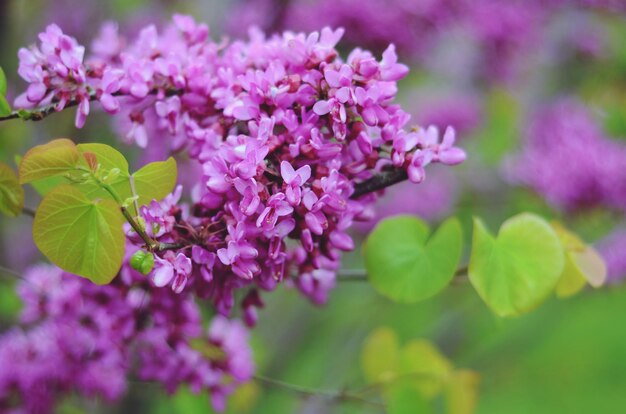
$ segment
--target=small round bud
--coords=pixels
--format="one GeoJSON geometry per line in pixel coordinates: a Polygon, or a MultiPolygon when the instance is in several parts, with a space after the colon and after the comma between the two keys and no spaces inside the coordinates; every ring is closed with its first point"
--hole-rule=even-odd
{"type": "Polygon", "coordinates": [[[130,260],[130,264],[132,268],[140,272],[141,274],[146,275],[151,271],[154,265],[154,258],[152,254],[144,251],[140,250],[133,254],[130,260]]]}

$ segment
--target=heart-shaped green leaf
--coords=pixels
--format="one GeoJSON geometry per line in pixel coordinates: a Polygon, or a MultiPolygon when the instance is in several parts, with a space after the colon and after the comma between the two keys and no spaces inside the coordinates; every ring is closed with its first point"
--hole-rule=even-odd
{"type": "Polygon", "coordinates": [[[481,297],[494,312],[501,316],[509,316],[518,315],[531,310],[551,294],[558,281],[564,266],[564,253],[558,237],[547,221],[533,214],[523,213],[508,220],[503,224],[497,238],[493,237],[478,218],[474,220],[473,242],[469,270],[469,279],[481,297]]]}
{"type": "Polygon", "coordinates": [[[122,227],[124,219],[116,203],[108,199],[92,201],[73,185],[62,185],[50,192],[42,201],[36,213],[33,225],[33,238],[40,251],[50,260],[64,270],[89,279],[98,284],[107,284],[115,277],[121,266],[124,255],[125,238],[122,227]]]}
{"type": "Polygon", "coordinates": [[[62,174],[73,170],[77,167],[79,160],[79,153],[74,143],[68,139],[57,139],[45,144],[34,147],[27,152],[21,160],[19,167],[19,175],[20,183],[23,184],[36,180],[62,174]]]}
{"type": "Polygon", "coordinates": [[[0,163],[0,212],[12,217],[18,216],[22,211],[24,203],[24,192],[14,171],[7,165],[3,163],[0,163]]]}
{"type": "Polygon", "coordinates": [[[176,161],[171,157],[165,161],[155,162],[146,165],[133,174],[135,192],[138,197],[138,201],[139,205],[148,205],[153,199],[160,200],[172,192],[176,184],[177,176],[177,168],[176,161]]]}
{"type": "Polygon", "coordinates": [[[427,225],[419,219],[411,216],[398,216],[381,221],[369,236],[364,247],[366,269],[370,282],[380,293],[398,302],[411,303],[431,297],[448,285],[454,275],[461,256],[462,244],[462,229],[457,219],[447,219],[429,239],[430,232],[427,225]]]}

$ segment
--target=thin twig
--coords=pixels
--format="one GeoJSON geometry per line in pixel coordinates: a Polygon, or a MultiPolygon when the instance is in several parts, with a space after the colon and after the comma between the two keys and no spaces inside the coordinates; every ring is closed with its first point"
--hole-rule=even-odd
{"type": "Polygon", "coordinates": [[[5,267],[0,265],[0,275],[7,276],[13,278],[19,279],[24,281],[27,279],[25,279],[16,271],[5,267]]]}
{"type": "MultiPolygon", "coordinates": [[[[59,112],[61,112],[57,110],[58,102],[54,102],[49,105],[42,107],[29,110],[25,109],[14,110],[8,115],[0,117],[0,122],[16,119],[22,119],[26,121],[40,121],[52,114],[59,112]]],[[[164,92],[162,88],[160,89],[154,89],[149,92],[149,95],[156,95],[163,91],[165,96],[181,95],[185,92],[183,90],[175,89],[165,89],[164,92]]],[[[73,99],[66,102],[63,109],[74,107],[78,106],[81,102],[77,99],[73,99]]],[[[93,92],[89,94],[89,101],[97,101],[97,95],[93,92]]],[[[120,92],[117,92],[112,95],[118,97],[127,96],[131,96],[120,92]]]]}
{"type": "Polygon", "coordinates": [[[384,380],[376,382],[371,383],[362,388],[355,393],[358,395],[363,395],[373,391],[378,390],[396,382],[400,381],[413,379],[432,380],[441,380],[444,378],[442,376],[438,376],[423,372],[409,372],[411,373],[400,374],[394,375],[384,380]]]}
{"type": "Polygon", "coordinates": [[[308,397],[322,397],[332,401],[334,400],[339,401],[349,400],[379,407],[385,407],[385,405],[379,402],[370,400],[356,394],[343,390],[325,390],[306,387],[289,383],[259,375],[255,375],[254,379],[259,382],[272,387],[288,391],[308,397]]]}
{"type": "Polygon", "coordinates": [[[22,214],[29,216],[33,218],[35,217],[36,212],[34,209],[27,207],[22,207],[22,214]]]}
{"type": "MultiPolygon", "coordinates": [[[[337,280],[343,282],[359,282],[368,280],[367,273],[365,269],[340,269],[337,273],[337,280]]],[[[455,273],[453,283],[460,283],[464,282],[468,280],[468,267],[469,266],[465,265],[458,268],[455,273]]]]}

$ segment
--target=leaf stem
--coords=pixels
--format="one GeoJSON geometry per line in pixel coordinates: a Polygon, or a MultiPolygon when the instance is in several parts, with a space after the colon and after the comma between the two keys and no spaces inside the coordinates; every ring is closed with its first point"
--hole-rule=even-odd
{"type": "Polygon", "coordinates": [[[126,220],[131,226],[135,232],[139,235],[146,245],[146,246],[149,251],[153,251],[157,248],[159,243],[151,238],[139,224],[124,205],[122,201],[117,193],[112,187],[98,179],[94,174],[90,172],[92,177],[98,184],[102,188],[109,193],[119,206],[122,213],[126,220]]]}

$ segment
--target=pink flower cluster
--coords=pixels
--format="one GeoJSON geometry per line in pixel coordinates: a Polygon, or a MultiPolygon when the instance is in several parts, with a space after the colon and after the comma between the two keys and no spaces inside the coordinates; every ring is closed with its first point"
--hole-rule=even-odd
{"type": "Polygon", "coordinates": [[[533,118],[528,131],[524,148],[515,158],[510,160],[506,168],[511,182],[530,186],[554,206],[568,211],[599,206],[626,211],[626,171],[623,166],[626,155],[626,146],[605,136],[583,103],[571,100],[561,100],[546,107],[533,118]]]}
{"type": "MultiPolygon", "coordinates": [[[[449,128],[441,138],[436,127],[405,130],[410,116],[393,102],[398,89],[396,82],[407,74],[408,68],[398,62],[393,45],[387,48],[380,61],[367,51],[356,49],[343,61],[335,48],[344,31],[327,29],[308,35],[288,32],[268,38],[255,31],[248,42],[216,43],[210,40],[208,27],[186,16],[176,15],[173,24],[159,33],[153,25],[142,30],[134,42],[120,39],[109,25],[94,44],[115,46],[110,50],[98,46],[96,55],[86,61],[76,60],[76,70],[88,75],[66,88],[71,76],[62,83],[44,83],[44,94],[53,104],[63,97],[81,99],[85,91],[99,101],[107,112],[121,112],[119,127],[122,134],[142,147],[156,146],[176,151],[184,150],[201,166],[202,174],[196,178],[191,209],[177,206],[180,190],[166,200],[141,209],[151,234],[161,242],[183,244],[182,249],[159,254],[151,278],[157,286],[171,285],[177,293],[191,285],[201,296],[211,299],[221,313],[228,314],[234,303],[233,291],[249,285],[270,291],[285,277],[316,303],[322,303],[333,286],[341,252],[355,248],[348,231],[354,221],[369,219],[368,207],[376,198],[375,194],[353,199],[354,187],[383,171],[405,170],[411,182],[422,182],[427,164],[437,162],[452,165],[462,162],[466,154],[454,146],[455,132],[449,128]]],[[[42,37],[42,49],[50,51],[30,66],[34,70],[50,68],[56,60],[58,38],[68,38],[53,27],[54,38],[42,37]]],[[[259,306],[260,300],[247,300],[249,306],[259,306]]]]}
{"type": "Polygon", "coordinates": [[[135,376],[141,380],[161,382],[171,393],[184,382],[195,392],[209,390],[215,409],[224,409],[226,396],[240,383],[250,379],[254,369],[246,331],[241,323],[218,316],[213,319],[207,332],[203,332],[199,310],[190,295],[178,295],[168,290],[151,287],[143,277],[126,266],[112,285],[98,286],[51,266],[42,265],[33,267],[26,272],[18,290],[24,305],[21,315],[22,323],[32,326],[25,330],[16,328],[0,336],[0,412],[55,413],[55,403],[65,394],[76,392],[86,396],[99,396],[110,402],[123,396],[134,360],[141,361],[135,376]]]}

